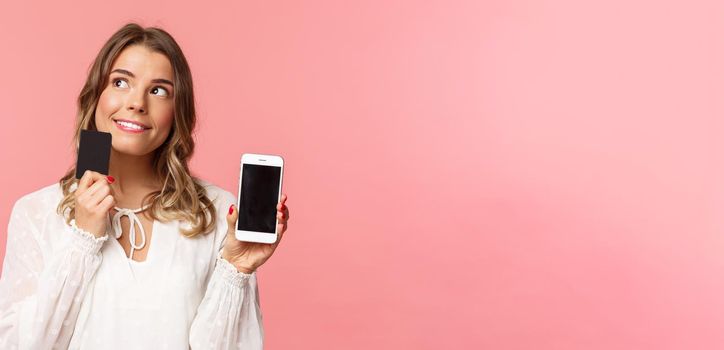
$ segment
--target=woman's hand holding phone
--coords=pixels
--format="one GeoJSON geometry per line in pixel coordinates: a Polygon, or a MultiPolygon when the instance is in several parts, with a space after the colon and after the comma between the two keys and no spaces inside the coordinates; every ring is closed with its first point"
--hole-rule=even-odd
{"type": "Polygon", "coordinates": [[[235,237],[236,226],[236,222],[238,218],[238,209],[232,204],[227,215],[227,222],[228,224],[227,235],[222,252],[222,257],[235,266],[239,272],[250,274],[269,259],[279,244],[287,227],[287,222],[289,218],[289,210],[285,203],[287,198],[286,194],[282,194],[281,198],[276,208],[278,221],[276,230],[278,235],[276,242],[272,244],[240,241],[235,237]]]}
{"type": "Polygon", "coordinates": [[[110,184],[116,180],[112,177],[94,171],[86,170],[80,180],[77,188],[74,193],[75,205],[75,220],[78,228],[91,233],[96,237],[101,237],[105,235],[107,223],[107,214],[115,204],[114,194],[110,184]]]}

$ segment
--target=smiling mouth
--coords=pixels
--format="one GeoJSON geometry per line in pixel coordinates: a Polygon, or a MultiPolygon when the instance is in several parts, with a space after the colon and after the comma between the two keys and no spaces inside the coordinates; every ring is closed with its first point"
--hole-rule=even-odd
{"type": "Polygon", "coordinates": [[[117,119],[113,119],[114,123],[120,128],[124,130],[131,131],[141,132],[150,129],[150,128],[143,125],[128,121],[124,120],[117,119]]]}

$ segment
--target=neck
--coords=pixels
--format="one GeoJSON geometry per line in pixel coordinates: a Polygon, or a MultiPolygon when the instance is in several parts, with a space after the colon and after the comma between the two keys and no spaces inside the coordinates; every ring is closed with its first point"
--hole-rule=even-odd
{"type": "Polygon", "coordinates": [[[141,156],[131,155],[120,153],[112,149],[109,165],[109,174],[115,178],[113,186],[112,185],[117,207],[135,208],[141,204],[141,201],[146,194],[158,190],[162,185],[156,175],[152,165],[154,152],[141,156]]]}

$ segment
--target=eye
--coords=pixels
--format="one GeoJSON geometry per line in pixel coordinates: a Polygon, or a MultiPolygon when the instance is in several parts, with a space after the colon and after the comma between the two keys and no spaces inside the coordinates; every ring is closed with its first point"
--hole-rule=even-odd
{"type": "Polygon", "coordinates": [[[169,94],[169,93],[165,88],[161,87],[155,87],[152,89],[152,93],[162,91],[162,93],[159,93],[159,96],[168,96],[169,94]]]}
{"type": "Polygon", "coordinates": [[[113,85],[117,87],[124,87],[128,87],[128,84],[126,80],[124,79],[120,79],[118,78],[113,80],[113,85]],[[119,82],[120,82],[126,85],[124,86],[119,86],[118,83],[119,82]]]}

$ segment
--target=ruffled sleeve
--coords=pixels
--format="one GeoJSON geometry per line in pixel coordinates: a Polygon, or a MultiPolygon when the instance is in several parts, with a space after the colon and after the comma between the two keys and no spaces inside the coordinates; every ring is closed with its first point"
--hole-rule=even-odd
{"type": "Polygon", "coordinates": [[[91,234],[64,223],[54,232],[40,231],[40,228],[53,227],[44,225],[40,219],[47,216],[46,210],[32,199],[23,197],[14,204],[7,229],[7,242],[2,274],[0,278],[0,349],[36,349],[67,348],[70,342],[83,298],[92,279],[101,263],[102,257],[100,250],[107,237],[96,238],[91,234]],[[62,235],[61,242],[54,251],[48,252],[40,247],[48,243],[48,235],[62,235]]]}
{"type": "MultiPolygon", "coordinates": [[[[224,240],[219,239],[216,248],[215,266],[208,284],[205,295],[198,308],[197,313],[190,330],[190,349],[263,349],[263,343],[264,333],[257,281],[257,271],[247,274],[240,272],[229,262],[220,256],[220,251],[224,240]]],[[[225,237],[227,228],[225,215],[219,215],[220,224],[216,235],[225,237]]],[[[222,211],[235,201],[232,195],[228,194],[218,209],[222,211]]]]}

